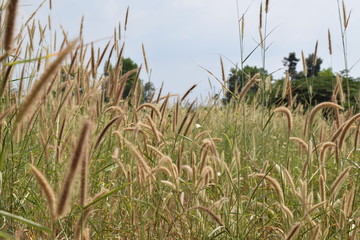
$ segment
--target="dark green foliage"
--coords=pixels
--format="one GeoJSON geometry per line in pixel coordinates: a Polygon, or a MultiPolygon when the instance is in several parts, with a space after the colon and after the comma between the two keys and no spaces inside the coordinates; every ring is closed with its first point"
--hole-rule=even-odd
{"type": "Polygon", "coordinates": [[[314,63],[314,54],[310,54],[306,59],[307,71],[307,77],[319,76],[317,75],[319,74],[321,67],[321,65],[323,61],[322,59],[317,57],[315,66],[314,63]]]}
{"type": "MultiPolygon", "coordinates": [[[[263,76],[265,76],[268,74],[267,71],[262,68],[257,68],[256,66],[252,67],[248,65],[244,67],[242,71],[240,69],[236,68],[231,68],[230,72],[228,79],[228,89],[235,95],[239,93],[244,85],[246,84],[250,77],[254,76],[255,74],[259,73],[263,76]]],[[[233,95],[229,92],[228,93],[227,91],[226,96],[223,100],[224,103],[229,103],[233,95]]],[[[258,88],[258,85],[254,85],[250,90],[249,92],[256,92],[258,88]]]]}
{"type": "MultiPolygon", "coordinates": [[[[328,101],[332,101],[331,96],[332,98],[333,91],[336,84],[336,78],[331,69],[326,69],[318,72],[316,77],[308,78],[304,78],[297,79],[292,81],[292,95],[295,97],[297,94],[296,103],[294,104],[303,104],[305,108],[310,104],[313,106],[322,102],[328,101]]],[[[358,93],[360,85],[360,82],[352,78],[349,78],[350,102],[350,106],[357,106],[358,102],[358,93]]],[[[285,102],[287,102],[287,99],[281,99],[282,92],[280,91],[276,97],[273,92],[272,103],[281,105],[285,102]]],[[[282,89],[284,79],[280,79],[274,83],[274,89],[282,89]]],[[[343,90],[346,95],[347,81],[343,79],[342,84],[343,90]]],[[[340,103],[340,99],[338,98],[338,103],[340,103]]],[[[348,107],[347,103],[344,107],[348,107]]]]}
{"type": "Polygon", "coordinates": [[[282,62],[285,67],[287,67],[287,73],[288,71],[291,77],[297,76],[295,75],[297,74],[296,67],[299,60],[296,56],[295,52],[291,52],[288,57],[284,57],[282,62]]]}
{"type": "MultiPolygon", "coordinates": [[[[123,75],[130,71],[138,68],[138,65],[130,58],[123,58],[122,61],[122,75],[123,75]]],[[[131,90],[135,83],[136,77],[136,73],[132,73],[127,80],[124,91],[123,95],[123,99],[124,98],[128,97],[131,91],[131,90]]]]}
{"type": "MultiPolygon", "coordinates": [[[[154,87],[153,83],[149,82],[145,83],[144,86],[142,85],[143,81],[139,78],[139,86],[143,87],[142,97],[141,102],[146,102],[150,101],[151,97],[155,91],[155,87],[154,87]]],[[[137,64],[130,58],[122,58],[121,66],[122,66],[120,73],[119,79],[124,75],[129,72],[131,71],[139,68],[137,64]]],[[[122,95],[122,99],[128,98],[130,95],[136,81],[137,73],[138,72],[133,72],[135,73],[130,74],[126,80],[124,91],[122,95]]],[[[104,68],[104,76],[110,76],[109,81],[113,81],[112,78],[113,80],[112,74],[115,72],[111,63],[109,65],[106,61],[104,68]]],[[[103,87],[105,91],[103,92],[107,92],[108,85],[108,81],[105,81],[103,87]]],[[[109,98],[110,97],[105,94],[104,98],[105,102],[109,102],[109,98]]]]}

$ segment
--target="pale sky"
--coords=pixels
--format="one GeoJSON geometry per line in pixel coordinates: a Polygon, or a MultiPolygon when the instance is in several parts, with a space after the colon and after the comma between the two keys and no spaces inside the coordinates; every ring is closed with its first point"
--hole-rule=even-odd
{"type": "MultiPolygon", "coordinates": [[[[123,27],[127,7],[130,7],[127,32],[122,34],[123,39],[126,43],[125,57],[130,57],[140,65],[143,61],[141,43],[145,46],[149,66],[152,70],[151,80],[158,89],[163,81],[165,93],[169,92],[182,94],[194,84],[198,84],[191,97],[205,98],[215,91],[211,89],[208,79],[217,93],[221,87],[216,80],[199,66],[206,68],[221,79],[219,56],[222,54],[227,76],[234,63],[240,63],[240,56],[236,4],[236,0],[52,0],[53,7],[50,12],[48,2],[44,4],[39,14],[40,18],[44,20],[50,14],[55,28],[59,29],[60,24],[69,32],[69,36],[74,38],[78,36],[81,17],[85,16],[85,42],[92,42],[112,35],[119,22],[123,27]]],[[[294,51],[299,58],[303,49],[306,56],[314,51],[315,43],[319,41],[318,56],[323,59],[322,68],[332,67],[335,72],[345,69],[344,63],[337,5],[337,0],[269,0],[268,31],[274,30],[267,40],[269,47],[266,54],[266,68],[269,73],[277,71],[273,77],[280,78],[284,72],[282,60],[290,52],[294,51]],[[333,57],[329,56],[327,33],[329,28],[331,33],[333,46],[333,57]]],[[[260,0],[238,0],[240,14],[244,13],[249,8],[245,15],[245,43],[244,56],[248,55],[259,42],[259,16],[260,0]]],[[[353,66],[360,58],[360,30],[360,0],[345,0],[347,14],[351,9],[351,16],[347,32],[347,39],[349,67],[353,66]]],[[[29,0],[22,0],[21,13],[28,14],[39,5],[41,1],[29,0]]],[[[244,64],[261,67],[263,63],[259,47],[244,64]]],[[[350,75],[356,77],[360,77],[360,63],[351,70],[350,75]]],[[[147,74],[142,74],[142,80],[148,81],[147,74]]],[[[298,72],[302,69],[301,61],[298,63],[298,72]]],[[[102,47],[106,41],[94,44],[102,47]]]]}

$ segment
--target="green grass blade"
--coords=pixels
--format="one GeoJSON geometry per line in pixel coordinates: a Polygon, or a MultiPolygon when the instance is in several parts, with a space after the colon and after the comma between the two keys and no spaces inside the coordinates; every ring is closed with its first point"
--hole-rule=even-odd
{"type": "Polygon", "coordinates": [[[38,229],[48,233],[51,233],[51,231],[50,229],[43,226],[33,221],[11,213],[1,210],[0,211],[0,215],[1,215],[12,218],[13,219],[21,222],[38,229]]]}
{"type": "Polygon", "coordinates": [[[6,239],[16,240],[16,238],[12,235],[6,233],[2,231],[0,231],[0,237],[6,239]]]}
{"type": "Polygon", "coordinates": [[[131,181],[130,183],[128,183],[124,184],[119,187],[112,190],[100,197],[94,200],[83,207],[83,209],[87,209],[89,207],[95,204],[101,200],[122,189],[126,187],[132,183],[131,181]]]}

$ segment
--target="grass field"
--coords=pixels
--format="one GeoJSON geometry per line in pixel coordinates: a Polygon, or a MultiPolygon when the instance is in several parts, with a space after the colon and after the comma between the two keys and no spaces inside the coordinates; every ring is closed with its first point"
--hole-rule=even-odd
{"type": "MultiPolygon", "coordinates": [[[[359,239],[360,214],[359,123],[360,114],[348,108],[344,111],[340,84],[335,87],[332,102],[322,103],[305,111],[303,105],[264,107],[272,87],[263,75],[249,76],[248,85],[259,84],[259,92],[249,100],[246,85],[226,107],[216,98],[205,103],[189,102],[187,96],[189,92],[174,96],[158,94],[148,103],[141,103],[141,83],[138,79],[128,99],[121,98],[128,74],[122,75],[122,47],[118,38],[97,54],[92,44],[84,43],[80,34],[80,39],[73,41],[60,34],[61,42],[53,43],[53,47],[40,50],[34,46],[39,40],[43,45],[45,27],[37,24],[32,18],[15,33],[14,26],[18,1],[11,1],[10,5],[2,4],[6,11],[1,17],[1,35],[3,39],[0,82],[0,236],[7,239],[352,239],[359,239]],[[100,67],[111,56],[118,56],[110,76],[102,76],[100,67]]],[[[291,102],[291,84],[288,92],[282,96],[291,102]]],[[[148,71],[146,55],[144,51],[144,70],[148,71]]]]}

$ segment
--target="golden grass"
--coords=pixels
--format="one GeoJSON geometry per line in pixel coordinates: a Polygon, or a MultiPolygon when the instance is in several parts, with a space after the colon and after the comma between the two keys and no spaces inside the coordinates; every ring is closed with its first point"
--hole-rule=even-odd
{"type": "MultiPolygon", "coordinates": [[[[351,109],[341,107],[346,101],[342,88],[342,78],[337,76],[331,102],[321,103],[313,107],[297,105],[296,97],[291,96],[292,90],[289,73],[282,93],[289,98],[287,107],[268,106],[269,94],[273,91],[269,76],[262,76],[265,80],[261,83],[260,74],[251,75],[236,99],[226,106],[214,98],[206,102],[186,102],[196,85],[192,85],[183,95],[162,93],[163,87],[151,102],[143,102],[141,98],[142,84],[139,68],[123,74],[122,59],[125,49],[120,27],[114,31],[114,39],[104,43],[104,50],[98,49],[96,41],[86,44],[83,39],[84,17],[80,27],[80,46],[76,48],[74,42],[69,43],[66,31],[58,35],[52,46],[47,46],[46,36],[55,29],[49,17],[47,26],[29,20],[19,35],[19,39],[28,39],[28,43],[19,42],[14,54],[25,61],[21,64],[14,61],[4,66],[1,80],[0,129],[0,180],[1,202],[4,210],[21,217],[23,222],[4,216],[4,225],[0,232],[16,235],[22,230],[24,239],[186,239],[216,238],[231,239],[358,239],[359,214],[358,147],[359,114],[351,109]],[[328,106],[335,110],[334,118],[316,118],[317,114],[328,106]],[[126,85],[133,74],[137,79],[128,99],[123,97],[126,85]],[[256,83],[263,92],[248,97],[249,89],[256,83]],[[288,123],[279,128],[281,117],[278,112],[285,114],[288,123]],[[12,79],[19,73],[21,79],[18,86],[12,79]],[[56,59],[50,63],[50,57],[55,55],[56,59]]],[[[264,34],[270,3],[266,0],[260,7],[260,33],[264,34]]],[[[144,46],[142,44],[143,64],[149,77],[151,73],[144,46]]],[[[224,65],[220,57],[222,85],[227,86],[224,65]]],[[[240,32],[244,31],[245,15],[239,20],[240,32]]],[[[129,8],[126,13],[124,31],[128,28],[129,8]]],[[[266,48],[264,35],[260,47],[266,48]]],[[[304,61],[304,74],[308,70],[304,61]]]]}

